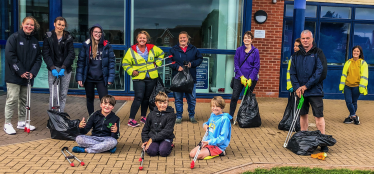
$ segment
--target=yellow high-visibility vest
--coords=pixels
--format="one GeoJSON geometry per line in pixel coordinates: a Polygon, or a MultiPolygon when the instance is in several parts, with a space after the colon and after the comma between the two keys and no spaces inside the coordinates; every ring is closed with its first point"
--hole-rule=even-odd
{"type": "MultiPolygon", "coordinates": [[[[361,94],[367,95],[368,91],[367,92],[368,80],[368,65],[365,60],[361,59],[360,58],[361,63],[360,70],[360,77],[359,90],[361,94]]],[[[351,62],[349,59],[345,64],[343,68],[342,74],[339,86],[339,90],[343,92],[341,93],[344,93],[344,89],[346,81],[346,79],[348,74],[348,70],[351,63],[351,62]]]]}
{"type": "Polygon", "coordinates": [[[290,69],[291,65],[292,55],[290,59],[289,59],[287,71],[287,76],[286,74],[287,80],[287,90],[291,89],[292,88],[292,84],[290,78],[290,69]]]}
{"type": "Polygon", "coordinates": [[[154,79],[158,77],[158,73],[157,69],[155,69],[154,63],[158,66],[162,66],[162,61],[164,57],[164,53],[159,47],[151,45],[152,44],[147,44],[148,52],[148,61],[145,61],[133,48],[137,48],[133,46],[129,48],[124,57],[122,61],[122,66],[127,73],[131,76],[133,80],[143,80],[146,76],[147,72],[148,72],[150,79],[154,79]],[[132,76],[132,74],[134,70],[138,70],[139,74],[138,76],[132,76]]]}

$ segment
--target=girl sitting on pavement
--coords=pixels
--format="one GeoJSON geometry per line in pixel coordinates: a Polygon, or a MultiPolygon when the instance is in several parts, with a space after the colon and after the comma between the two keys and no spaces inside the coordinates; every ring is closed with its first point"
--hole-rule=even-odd
{"type": "Polygon", "coordinates": [[[196,147],[190,152],[190,157],[193,158],[196,154],[196,153],[201,143],[203,148],[202,148],[197,158],[200,159],[210,159],[218,156],[222,156],[226,155],[225,149],[226,149],[230,142],[231,136],[231,125],[230,121],[233,117],[227,113],[223,113],[223,109],[225,108],[225,102],[223,98],[219,96],[215,96],[211,101],[211,108],[212,112],[209,120],[205,123],[203,125],[205,132],[209,127],[209,131],[207,137],[196,147]]]}
{"type": "Polygon", "coordinates": [[[150,112],[147,118],[141,134],[142,138],[142,148],[145,147],[147,154],[151,156],[155,156],[159,155],[163,157],[167,156],[171,153],[173,146],[172,142],[175,137],[174,133],[174,127],[176,119],[175,115],[174,110],[171,106],[168,106],[168,97],[165,92],[160,92],[155,98],[155,103],[157,108],[150,112]]]}
{"type": "Polygon", "coordinates": [[[120,121],[119,117],[115,115],[112,111],[116,102],[115,98],[110,95],[106,95],[101,99],[101,103],[100,105],[101,109],[93,113],[88,119],[86,124],[84,116],[79,125],[81,135],[76,137],[76,142],[79,144],[73,148],[72,151],[78,153],[99,153],[107,151],[114,153],[116,150],[117,140],[120,134],[119,131],[119,125],[120,121]],[[92,136],[86,136],[86,134],[92,129],[92,136]]]}

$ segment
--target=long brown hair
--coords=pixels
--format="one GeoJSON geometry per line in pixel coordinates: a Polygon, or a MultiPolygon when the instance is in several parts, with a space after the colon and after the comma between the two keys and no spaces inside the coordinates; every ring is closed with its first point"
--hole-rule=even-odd
{"type": "MultiPolygon", "coordinates": [[[[28,16],[26,17],[22,20],[22,24],[25,23],[26,20],[29,19],[33,20],[34,22],[34,28],[33,32],[39,30],[40,28],[40,26],[36,19],[32,16],[28,16]]],[[[21,25],[20,28],[21,29],[24,27],[21,25]]]]}
{"type": "MultiPolygon", "coordinates": [[[[96,58],[97,54],[98,46],[98,42],[96,42],[95,38],[94,40],[93,32],[95,28],[99,28],[101,30],[99,27],[95,27],[91,30],[91,34],[92,48],[92,52],[93,58],[96,58]]],[[[103,35],[100,36],[103,37],[103,35]]]]}
{"type": "Polygon", "coordinates": [[[353,54],[353,50],[356,48],[358,48],[360,51],[359,59],[360,58],[364,60],[364,54],[361,46],[357,45],[355,46],[354,46],[352,50],[352,54],[353,54]]]}

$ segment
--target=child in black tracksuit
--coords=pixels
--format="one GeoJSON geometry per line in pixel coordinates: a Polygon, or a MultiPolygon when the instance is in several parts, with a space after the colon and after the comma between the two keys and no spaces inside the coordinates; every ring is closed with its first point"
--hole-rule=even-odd
{"type": "Polygon", "coordinates": [[[91,114],[86,124],[84,117],[79,125],[81,135],[76,137],[76,141],[78,145],[73,148],[72,151],[78,153],[85,153],[83,152],[92,153],[99,153],[107,151],[114,153],[116,150],[117,140],[120,134],[119,131],[119,127],[120,121],[119,117],[115,115],[112,111],[116,102],[113,96],[109,95],[105,95],[101,100],[101,104],[100,105],[101,109],[91,114]],[[86,134],[92,129],[92,136],[86,136],[86,134]]]}
{"type": "Polygon", "coordinates": [[[171,106],[168,106],[168,96],[164,92],[160,92],[155,98],[156,107],[153,111],[149,113],[141,134],[143,143],[142,148],[145,146],[145,149],[148,155],[155,156],[159,155],[163,157],[167,156],[171,153],[173,146],[172,142],[175,137],[173,132],[176,118],[174,110],[171,106]]]}

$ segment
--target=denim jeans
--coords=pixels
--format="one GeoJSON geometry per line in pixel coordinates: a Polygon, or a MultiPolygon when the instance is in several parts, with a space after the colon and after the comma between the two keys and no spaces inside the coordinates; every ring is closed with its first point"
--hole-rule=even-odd
{"type": "Polygon", "coordinates": [[[359,88],[360,87],[351,87],[345,86],[344,89],[344,94],[347,107],[350,113],[350,116],[354,116],[356,115],[357,107],[357,102],[360,95],[359,88]]]}
{"type": "Polygon", "coordinates": [[[188,106],[189,118],[193,118],[195,115],[196,96],[196,84],[194,84],[194,86],[192,94],[188,93],[177,92],[173,92],[173,93],[175,100],[175,106],[177,114],[177,118],[182,118],[183,110],[183,94],[185,94],[187,101],[188,106]]]}

